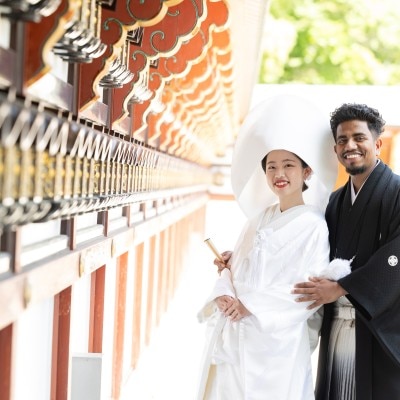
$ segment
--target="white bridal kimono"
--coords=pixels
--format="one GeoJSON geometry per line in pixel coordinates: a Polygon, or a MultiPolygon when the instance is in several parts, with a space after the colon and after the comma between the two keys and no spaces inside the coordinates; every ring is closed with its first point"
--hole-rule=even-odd
{"type": "MultiPolygon", "coordinates": [[[[333,266],[329,264],[328,231],[323,214],[316,207],[306,205],[294,207],[284,212],[280,212],[279,205],[275,205],[247,223],[234,249],[231,270],[223,270],[206,304],[199,314],[200,321],[208,321],[207,343],[204,358],[204,365],[196,399],[241,400],[314,400],[309,331],[307,321],[317,310],[307,310],[307,303],[297,303],[291,291],[295,283],[308,280],[308,276],[324,276],[335,280],[342,274],[336,269],[338,276],[329,274],[333,266]],[[233,323],[217,309],[214,299],[223,295],[237,297],[252,315],[233,323]]],[[[348,274],[349,263],[345,268],[348,274]]]]}

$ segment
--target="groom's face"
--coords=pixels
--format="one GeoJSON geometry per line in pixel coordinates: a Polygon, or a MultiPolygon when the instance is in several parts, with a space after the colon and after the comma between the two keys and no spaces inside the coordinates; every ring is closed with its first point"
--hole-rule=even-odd
{"type": "Polygon", "coordinates": [[[374,134],[369,129],[366,121],[354,120],[339,123],[336,133],[336,144],[334,148],[340,163],[346,168],[346,172],[352,175],[360,175],[365,174],[367,177],[376,164],[377,159],[379,155],[382,142],[380,138],[376,138],[374,134]]]}

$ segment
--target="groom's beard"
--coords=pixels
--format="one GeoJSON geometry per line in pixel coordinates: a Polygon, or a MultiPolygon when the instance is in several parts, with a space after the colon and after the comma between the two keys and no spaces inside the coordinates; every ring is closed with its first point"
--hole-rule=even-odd
{"type": "Polygon", "coordinates": [[[366,172],[367,168],[366,166],[360,166],[358,167],[347,167],[346,170],[347,173],[353,176],[356,175],[361,174],[365,172],[366,172]]]}

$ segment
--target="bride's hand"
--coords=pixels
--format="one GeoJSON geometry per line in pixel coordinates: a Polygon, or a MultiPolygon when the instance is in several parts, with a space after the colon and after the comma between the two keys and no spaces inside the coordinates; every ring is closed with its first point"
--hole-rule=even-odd
{"type": "Polygon", "coordinates": [[[232,322],[236,322],[247,316],[251,316],[251,312],[241,303],[239,299],[232,299],[231,303],[228,307],[225,312],[225,316],[229,317],[230,318],[232,322]]]}
{"type": "Polygon", "coordinates": [[[217,297],[215,300],[216,303],[218,308],[221,312],[225,313],[226,310],[232,302],[233,298],[232,297],[227,295],[222,295],[224,296],[217,297]]]}
{"type": "Polygon", "coordinates": [[[224,262],[220,261],[218,258],[214,259],[214,263],[218,268],[218,273],[222,273],[220,272],[225,268],[231,269],[229,268],[231,267],[230,260],[233,252],[231,251],[226,251],[222,253],[221,254],[221,255],[224,260],[224,262]]]}

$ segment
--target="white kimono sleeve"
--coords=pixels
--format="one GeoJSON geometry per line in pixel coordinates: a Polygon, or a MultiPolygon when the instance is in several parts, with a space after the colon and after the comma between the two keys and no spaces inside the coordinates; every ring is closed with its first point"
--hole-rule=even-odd
{"type": "Polygon", "coordinates": [[[262,330],[274,331],[287,328],[292,325],[295,325],[308,319],[317,309],[308,310],[307,307],[312,302],[304,303],[299,303],[295,302],[295,297],[291,292],[293,285],[285,284],[277,284],[269,287],[266,292],[251,292],[238,296],[241,302],[256,318],[262,330]]]}
{"type": "Polygon", "coordinates": [[[233,286],[232,282],[231,273],[228,268],[224,268],[221,272],[220,276],[217,280],[214,287],[205,304],[198,314],[198,318],[199,322],[203,322],[210,318],[218,309],[214,300],[218,297],[225,295],[235,298],[236,296],[233,286]]]}
{"type": "MultiPolygon", "coordinates": [[[[256,318],[262,330],[275,330],[284,329],[304,321],[310,317],[320,308],[306,309],[313,302],[295,302],[296,295],[292,294],[293,285],[299,281],[301,275],[299,274],[292,283],[272,283],[266,287],[240,294],[239,299],[243,304],[256,318]]],[[[329,263],[327,238],[326,235],[315,233],[313,244],[308,252],[307,265],[298,268],[303,271],[303,276],[322,276],[328,279],[339,279],[339,277],[344,276],[350,272],[350,262],[346,260],[335,260],[329,263]]],[[[290,261],[296,263],[296,258],[290,261]]]]}

